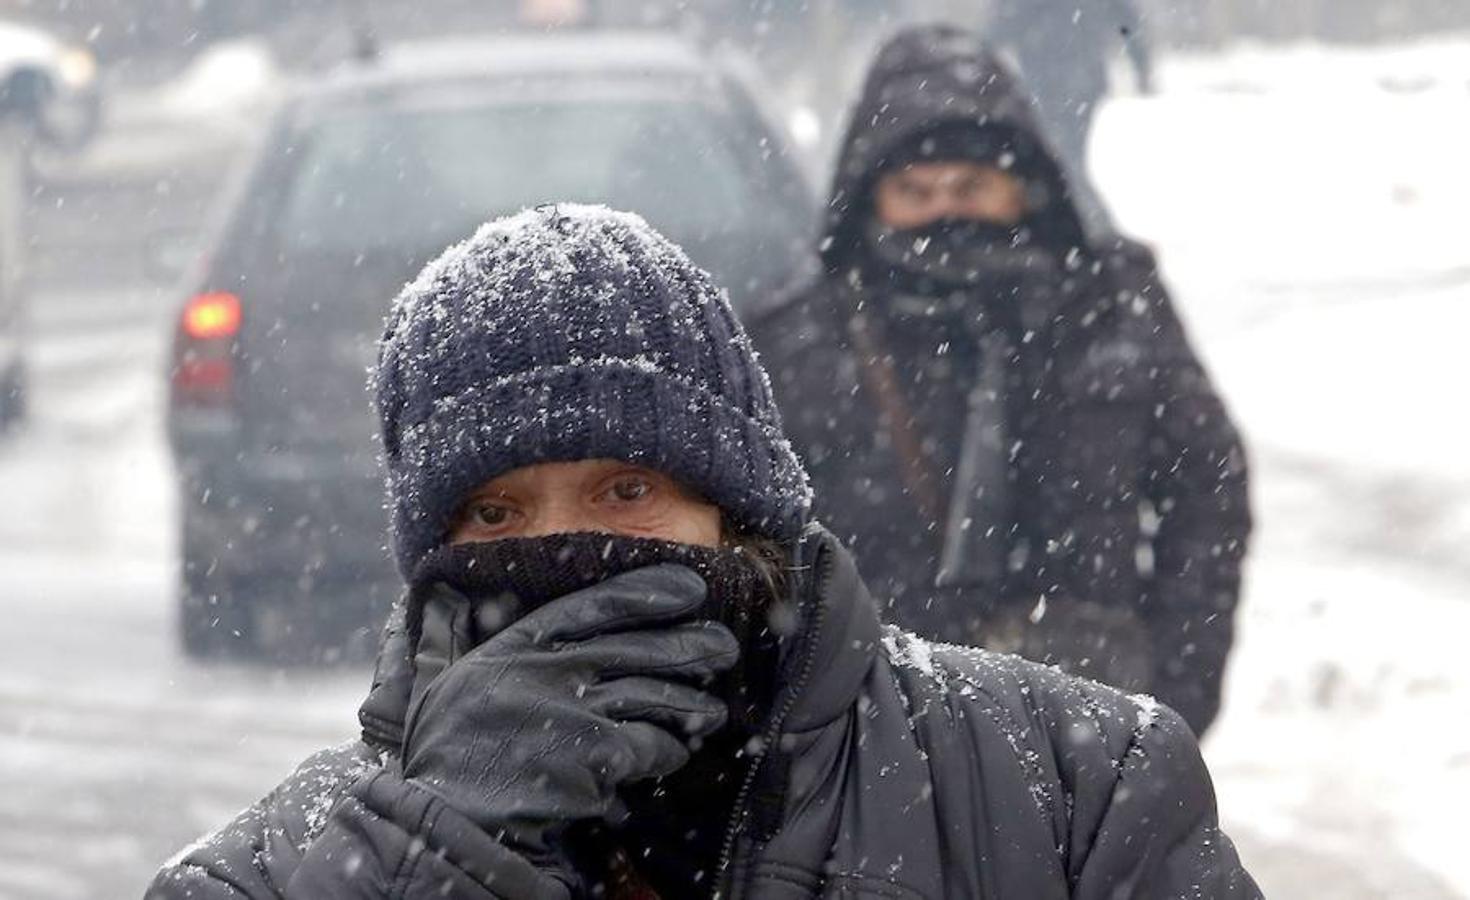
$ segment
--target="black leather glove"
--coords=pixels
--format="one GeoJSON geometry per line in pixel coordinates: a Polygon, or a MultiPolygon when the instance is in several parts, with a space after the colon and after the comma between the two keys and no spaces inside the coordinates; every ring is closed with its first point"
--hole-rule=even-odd
{"type": "Polygon", "coordinates": [[[427,688],[408,714],[403,757],[405,777],[435,793],[481,828],[569,885],[577,881],[561,841],[571,823],[619,817],[617,788],[625,783],[669,774],[689,761],[688,741],[716,732],[726,721],[726,706],[701,688],[718,673],[735,665],[740,648],[730,631],[717,623],[691,620],[704,602],[706,587],[698,575],[679,565],[660,565],[627,572],[558,599],[513,624],[449,666],[427,688]]]}

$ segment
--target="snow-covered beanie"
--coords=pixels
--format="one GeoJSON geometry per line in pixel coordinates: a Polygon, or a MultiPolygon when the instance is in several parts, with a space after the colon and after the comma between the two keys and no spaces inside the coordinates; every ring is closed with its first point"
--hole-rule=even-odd
{"type": "Polygon", "coordinates": [[[811,502],[806,473],[784,436],[769,381],[723,292],[681,250],[637,216],[594,206],[564,204],[542,207],[487,223],[473,237],[447,250],[399,293],[388,316],[373,381],[381,427],[395,557],[406,578],[425,553],[443,542],[460,503],[479,484],[523,465],[610,457],[643,465],[674,477],[719,507],[734,525],[753,534],[781,539],[797,536],[811,502]]]}

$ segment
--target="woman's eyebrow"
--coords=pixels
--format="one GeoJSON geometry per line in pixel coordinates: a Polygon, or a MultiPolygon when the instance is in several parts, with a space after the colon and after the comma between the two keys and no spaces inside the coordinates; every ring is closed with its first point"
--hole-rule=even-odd
{"type": "Polygon", "coordinates": [[[468,497],[466,502],[472,502],[477,500],[490,499],[503,499],[509,497],[509,491],[505,488],[497,488],[493,489],[482,489],[472,492],[468,497]]]}

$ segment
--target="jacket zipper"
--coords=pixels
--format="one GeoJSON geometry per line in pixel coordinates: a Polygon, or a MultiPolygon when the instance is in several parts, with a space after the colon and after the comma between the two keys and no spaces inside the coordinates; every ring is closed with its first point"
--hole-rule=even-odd
{"type": "Polygon", "coordinates": [[[782,705],[775,713],[762,737],[761,752],[751,761],[737,796],[723,845],[718,870],[720,874],[711,896],[717,900],[733,900],[734,874],[731,868],[736,844],[748,811],[747,807],[760,769],[780,735],[784,723],[804,689],[814,665],[817,640],[825,615],[825,604],[820,602],[821,590],[830,575],[831,555],[819,542],[813,568],[814,579],[811,583],[811,595],[816,598],[810,624],[804,634],[811,643],[805,650],[800,669],[782,705]]]}

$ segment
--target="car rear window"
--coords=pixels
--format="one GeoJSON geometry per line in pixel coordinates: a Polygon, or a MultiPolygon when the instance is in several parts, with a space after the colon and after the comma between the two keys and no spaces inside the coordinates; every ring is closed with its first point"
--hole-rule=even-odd
{"type": "Polygon", "coordinates": [[[300,157],[278,226],[282,251],[338,254],[383,249],[432,250],[464,237],[488,218],[551,201],[595,202],[637,211],[676,240],[702,244],[716,238],[761,235],[765,246],[773,235],[800,245],[806,222],[790,221],[797,213],[762,172],[765,136],[704,104],[680,99],[589,100],[457,104],[407,108],[361,106],[323,113],[295,148],[300,157]]]}

